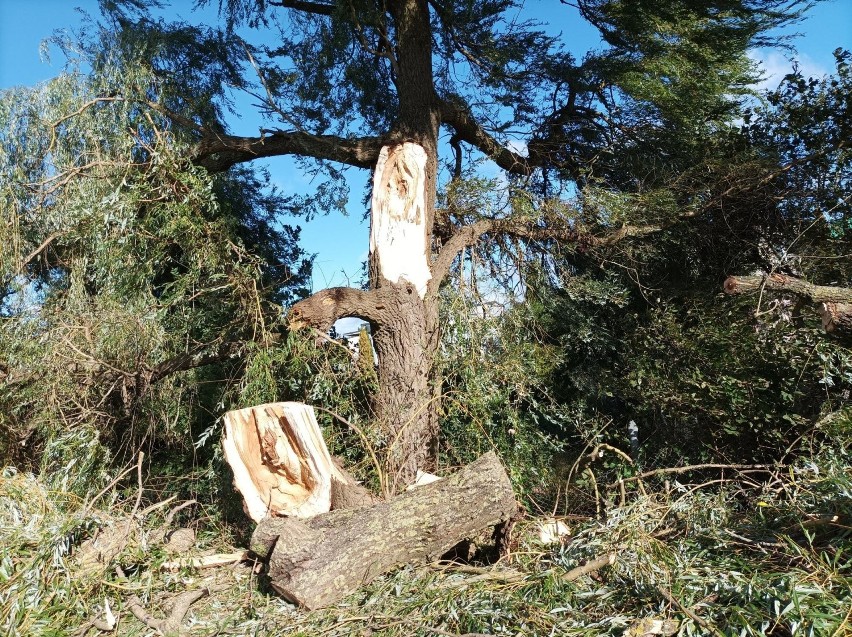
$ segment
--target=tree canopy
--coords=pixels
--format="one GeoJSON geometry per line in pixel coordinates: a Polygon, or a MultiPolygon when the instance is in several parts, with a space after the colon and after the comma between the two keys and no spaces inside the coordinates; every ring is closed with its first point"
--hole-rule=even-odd
{"type": "MultiPolygon", "coordinates": [[[[133,401],[163,379],[189,373],[221,387],[189,401],[204,408],[184,422],[202,426],[208,412],[237,396],[317,391],[295,381],[283,390],[280,375],[299,326],[327,331],[338,317],[359,316],[370,323],[378,366],[376,378],[364,368],[343,402],[376,425],[373,442],[386,450],[390,470],[404,482],[417,468],[435,465],[442,442],[441,425],[452,427],[452,363],[441,361],[441,348],[458,336],[441,318],[452,284],[490,278],[504,289],[472,300],[476,309],[498,300],[557,302],[566,294],[573,309],[546,330],[573,339],[566,348],[582,359],[586,346],[603,349],[604,378],[626,373],[617,346],[631,341],[691,294],[707,293],[729,274],[793,263],[793,247],[826,257],[847,232],[845,133],[848,125],[846,54],[839,53],[838,78],[822,81],[792,76],[758,108],[752,93],[758,72],[749,47],[785,44],[777,29],[800,21],[809,3],[777,0],[715,0],[659,3],[598,0],[552,3],[548,9],[565,16],[566,33],[554,36],[513,1],[231,1],[219,3],[217,25],[168,20],[158,1],[102,1],[102,17],[64,47],[82,65],[45,86],[3,94],[4,243],[3,260],[5,329],[15,336],[3,357],[14,430],[28,430],[34,404],[15,402],[45,389],[19,369],[37,359],[64,371],[40,376],[95,390],[84,409],[58,401],[61,418],[77,412],[120,446],[139,444],[133,401]],[[366,289],[342,288],[306,293],[309,260],[301,253],[290,215],[310,217],[344,207],[349,168],[372,170],[369,278],[366,289]],[[271,188],[262,159],[292,155],[303,169],[322,176],[314,193],[300,196],[271,188]],[[589,24],[600,34],[600,46],[581,55],[569,48],[571,21],[589,24]],[[255,108],[265,122],[255,136],[231,132],[245,108],[255,108]],[[59,342],[85,359],[66,370],[59,342]]],[[[836,283],[847,270],[841,259],[808,275],[817,283],[836,283]]],[[[615,403],[620,418],[648,398],[624,388],[615,403]]],[[[563,390],[541,376],[539,387],[554,405],[563,390]]]]}

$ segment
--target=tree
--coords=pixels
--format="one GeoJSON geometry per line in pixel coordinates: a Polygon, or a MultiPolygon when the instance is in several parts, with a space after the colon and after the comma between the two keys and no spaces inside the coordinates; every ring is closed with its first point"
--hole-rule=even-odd
{"type": "Polygon", "coordinates": [[[755,78],[746,48],[769,42],[768,30],[798,19],[806,3],[777,0],[715,0],[670,2],[598,0],[553,4],[553,10],[588,20],[599,30],[606,46],[578,62],[556,38],[515,17],[519,8],[510,0],[399,0],[281,1],[231,0],[220,4],[224,26],[217,30],[167,24],[136,12],[144,1],[107,2],[109,51],[118,51],[123,64],[144,64],[155,80],[131,97],[156,109],[192,140],[192,162],[214,174],[269,156],[290,155],[318,161],[333,179],[340,178],[337,164],[372,170],[369,289],[337,288],[320,291],[290,308],[290,325],[328,330],[337,318],[354,315],[370,322],[378,359],[379,386],[374,401],[376,418],[387,435],[390,471],[402,482],[434,464],[439,431],[441,382],[436,376],[435,356],[440,340],[439,291],[463,248],[503,237],[546,253],[558,241],[586,250],[652,234],[665,225],[694,216],[687,205],[678,205],[669,217],[613,217],[605,206],[588,208],[553,204],[553,197],[566,190],[603,184],[603,191],[635,186],[637,177],[626,172],[632,148],[674,150],[665,142],[670,129],[699,145],[703,135],[729,122],[740,110],[740,97],[755,78]],[[509,176],[509,194],[499,209],[477,210],[452,197],[466,173],[465,162],[484,155],[509,176]],[[279,122],[254,138],[226,133],[222,108],[228,106],[223,86],[253,93],[267,117],[279,122]],[[452,148],[442,206],[438,206],[441,150],[452,148]],[[275,44],[251,44],[248,37],[272,32],[275,44]],[[440,142],[443,130],[450,134],[446,146],[440,142]]]}
{"type": "Polygon", "coordinates": [[[538,284],[526,300],[527,332],[541,334],[561,358],[548,384],[589,440],[604,434],[611,445],[628,445],[626,425],[632,419],[640,424],[643,462],[662,464],[707,460],[708,456],[746,462],[774,460],[799,450],[825,416],[848,402],[850,387],[848,335],[850,265],[850,155],[847,146],[850,117],[848,53],[837,50],[837,74],[807,79],[796,70],[746,112],[741,125],[720,129],[689,151],[690,140],[671,139],[684,158],[674,170],[654,170],[660,156],[644,155],[648,147],[634,149],[622,174],[649,174],[645,189],[625,187],[608,195],[609,208],[631,216],[636,206],[649,210],[690,205],[696,217],[656,234],[652,242],[614,245],[605,257],[620,267],[598,267],[588,256],[567,250],[553,257],[570,278],[538,284]],[[743,297],[720,297],[723,281],[725,291],[743,297]]]}
{"type": "Polygon", "coordinates": [[[145,443],[168,464],[190,460],[192,445],[209,412],[240,383],[244,355],[251,345],[271,337],[262,322],[284,302],[297,295],[309,271],[298,244],[298,230],[277,222],[285,202],[260,174],[242,168],[214,175],[190,162],[188,147],[168,129],[169,122],[148,106],[123,98],[115,88],[151,79],[142,68],[132,73],[105,63],[89,76],[72,69],[44,85],[0,93],[0,359],[0,430],[4,431],[3,458],[24,465],[40,457],[44,467],[75,466],[75,471],[59,471],[59,479],[70,481],[79,472],[89,487],[110,456],[122,462],[145,443]]]}

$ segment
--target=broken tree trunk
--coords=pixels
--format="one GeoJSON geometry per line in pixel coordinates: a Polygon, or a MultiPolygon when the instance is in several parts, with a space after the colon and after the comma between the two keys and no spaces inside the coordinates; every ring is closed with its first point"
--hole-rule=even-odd
{"type": "Polygon", "coordinates": [[[281,516],[310,517],[337,508],[347,508],[372,502],[372,496],[332,459],[326,446],[312,407],[301,403],[287,402],[267,404],[228,412],[224,415],[225,431],[223,446],[225,458],[234,473],[234,484],[243,497],[245,512],[256,522],[268,516],[281,516]]]}
{"type": "Polygon", "coordinates": [[[824,330],[845,337],[852,337],[852,288],[815,285],[805,280],[787,275],[774,273],[767,275],[733,276],[727,278],[724,283],[724,291],[729,294],[754,294],[763,289],[795,295],[813,304],[818,304],[824,330]]]}
{"type": "Polygon", "coordinates": [[[290,601],[311,609],[330,605],[398,565],[435,560],[461,541],[477,536],[484,530],[506,523],[517,515],[517,505],[510,482],[496,454],[489,452],[451,476],[404,493],[388,501],[355,510],[338,510],[306,520],[270,518],[261,521],[252,537],[251,550],[268,560],[268,574],[273,588],[290,601]]]}

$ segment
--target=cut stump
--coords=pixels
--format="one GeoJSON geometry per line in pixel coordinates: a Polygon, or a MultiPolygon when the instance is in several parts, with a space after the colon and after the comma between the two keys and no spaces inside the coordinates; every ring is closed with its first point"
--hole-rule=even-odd
{"type": "Polygon", "coordinates": [[[268,516],[291,516],[305,518],[328,512],[332,509],[370,504],[373,500],[372,496],[332,459],[326,446],[312,407],[302,403],[285,402],[267,404],[227,412],[224,416],[225,430],[223,445],[225,458],[234,473],[234,483],[244,500],[244,509],[251,519],[258,522],[268,516]]]}
{"type": "Polygon", "coordinates": [[[436,560],[461,541],[477,536],[483,531],[508,522],[517,515],[517,505],[510,481],[495,453],[489,452],[449,477],[415,488],[387,501],[356,509],[339,510],[304,520],[288,518],[266,518],[259,523],[252,538],[251,550],[268,561],[268,574],[272,587],[289,601],[310,609],[328,606],[399,565],[436,560]]]}

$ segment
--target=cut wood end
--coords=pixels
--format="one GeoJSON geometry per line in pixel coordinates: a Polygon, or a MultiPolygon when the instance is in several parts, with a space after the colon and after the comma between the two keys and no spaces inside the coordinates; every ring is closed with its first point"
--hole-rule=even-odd
{"type": "Polygon", "coordinates": [[[411,490],[421,486],[441,480],[441,477],[418,469],[416,475],[415,481],[408,486],[405,490],[411,490]]]}
{"type": "Polygon", "coordinates": [[[308,517],[329,511],[331,503],[331,479],[345,479],[331,459],[312,407],[301,403],[287,402],[266,404],[227,412],[224,417],[225,430],[222,444],[226,460],[234,472],[234,485],[243,497],[246,514],[256,522],[270,515],[308,517]]]}
{"type": "Polygon", "coordinates": [[[726,279],[723,285],[723,289],[725,293],[730,294],[735,294],[739,291],[738,288],[738,282],[736,277],[731,276],[726,279]]]}

